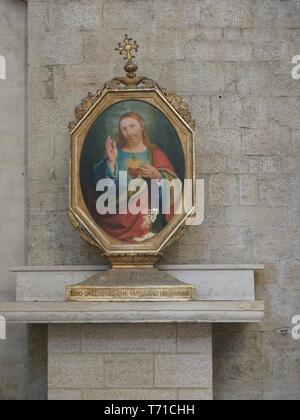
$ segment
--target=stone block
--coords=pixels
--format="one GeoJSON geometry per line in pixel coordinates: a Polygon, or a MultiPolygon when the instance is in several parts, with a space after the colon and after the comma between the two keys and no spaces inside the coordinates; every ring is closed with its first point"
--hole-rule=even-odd
{"type": "MultiPolygon", "coordinates": [[[[50,180],[54,178],[54,166],[55,152],[54,139],[49,133],[46,137],[38,136],[38,135],[34,137],[38,138],[39,137],[39,141],[35,141],[33,136],[31,140],[31,144],[29,145],[30,155],[30,168],[28,172],[28,176],[33,180],[39,180],[40,185],[42,181],[45,183],[49,182],[50,180]]],[[[37,185],[33,185],[33,192],[36,186],[37,185]]],[[[49,185],[45,188],[49,189],[49,185]]],[[[32,200],[30,204],[33,204],[32,200]]],[[[29,186],[29,191],[31,189],[29,186]]]]}
{"type": "Polygon", "coordinates": [[[275,129],[259,130],[247,129],[243,129],[242,134],[242,153],[246,155],[256,156],[260,156],[289,155],[292,149],[291,144],[290,131],[286,128],[273,128],[275,129]]]}
{"type": "Polygon", "coordinates": [[[241,38],[242,34],[242,30],[239,28],[225,28],[224,31],[224,38],[226,41],[233,42],[239,42],[241,38]]]}
{"type": "Polygon", "coordinates": [[[292,132],[292,137],[293,149],[293,153],[297,154],[298,156],[300,153],[300,130],[297,130],[292,132]]]}
{"type": "Polygon", "coordinates": [[[218,96],[225,90],[225,80],[226,74],[224,71],[223,63],[203,62],[201,64],[201,68],[197,63],[191,62],[186,62],[182,60],[176,60],[166,64],[162,70],[161,79],[165,86],[169,86],[182,96],[190,95],[192,91],[195,95],[204,96],[218,96]],[[182,77],[183,73],[186,77],[182,77]]]}
{"type": "Polygon", "coordinates": [[[17,292],[16,301],[38,301],[42,302],[53,301],[51,302],[65,301],[66,291],[66,287],[67,285],[79,283],[86,280],[93,275],[97,273],[97,271],[83,270],[85,271],[69,271],[67,267],[65,270],[61,271],[52,272],[50,283],[49,278],[44,271],[40,271],[34,272],[30,271],[17,274],[17,292]]]}
{"type": "Polygon", "coordinates": [[[294,227],[294,230],[292,230],[293,234],[294,246],[295,246],[293,256],[296,260],[299,260],[300,258],[300,239],[299,241],[300,236],[300,232],[299,225],[292,223],[291,226],[294,227]]]}
{"type": "Polygon", "coordinates": [[[220,154],[205,154],[205,155],[200,153],[199,159],[197,159],[198,163],[197,171],[198,170],[197,177],[201,176],[199,175],[198,174],[215,174],[226,173],[226,164],[224,156],[220,154]]]}
{"type": "Polygon", "coordinates": [[[290,206],[289,209],[288,213],[289,215],[289,224],[295,226],[299,227],[300,225],[300,209],[299,205],[292,205],[294,206],[290,206]]]}
{"type": "Polygon", "coordinates": [[[241,134],[239,130],[221,129],[212,129],[210,130],[202,130],[197,137],[199,140],[199,147],[197,148],[197,152],[203,154],[210,154],[215,153],[221,155],[219,156],[226,155],[224,156],[239,155],[241,152],[241,134]]]}
{"type": "Polygon", "coordinates": [[[102,6],[101,2],[86,0],[77,0],[69,2],[69,1],[64,0],[59,2],[55,1],[49,1],[49,28],[53,31],[69,30],[76,31],[84,31],[99,30],[102,23],[102,6]]]}
{"type": "Polygon", "coordinates": [[[6,363],[10,364],[15,363],[26,363],[28,354],[26,342],[27,338],[27,327],[20,325],[7,324],[6,329],[6,340],[0,340],[0,357],[1,363],[6,363]]]}
{"type": "Polygon", "coordinates": [[[26,400],[27,395],[26,372],[26,365],[22,363],[8,363],[2,362],[0,365],[0,400],[26,400]]]}
{"type": "Polygon", "coordinates": [[[268,98],[272,93],[273,86],[272,81],[272,75],[269,63],[254,63],[238,63],[236,69],[236,86],[237,92],[240,97],[247,97],[250,95],[254,95],[258,97],[263,97],[268,98]]]}
{"type": "MultiPolygon", "coordinates": [[[[274,259],[285,258],[292,258],[295,253],[295,247],[297,244],[297,239],[298,231],[293,227],[287,227],[286,217],[287,211],[284,207],[278,207],[278,210],[281,211],[282,222],[277,225],[275,229],[270,229],[270,225],[263,225],[258,228],[256,235],[256,250],[257,256],[262,261],[273,261],[274,259]]],[[[271,213],[277,209],[269,207],[271,213]]]]}
{"type": "Polygon", "coordinates": [[[272,119],[280,126],[284,126],[289,128],[293,130],[300,130],[300,122],[297,117],[300,111],[300,97],[292,97],[284,98],[286,97],[279,98],[275,97],[272,101],[270,108],[270,114],[272,119]]]}
{"type": "Polygon", "coordinates": [[[255,174],[278,174],[281,172],[281,168],[280,159],[277,157],[253,157],[249,158],[249,169],[250,173],[255,174]]]}
{"type": "Polygon", "coordinates": [[[85,389],[102,388],[104,384],[104,360],[103,356],[99,355],[75,354],[50,354],[48,358],[48,387],[51,389],[85,389]]]}
{"type": "Polygon", "coordinates": [[[77,401],[81,400],[81,391],[79,390],[59,389],[60,390],[53,389],[55,390],[49,389],[48,392],[48,401],[77,401]]]}
{"type": "Polygon", "coordinates": [[[190,0],[185,2],[181,2],[180,0],[165,0],[163,3],[159,0],[154,0],[154,21],[155,25],[159,28],[179,28],[177,27],[186,28],[190,28],[194,26],[198,26],[200,22],[201,6],[199,2],[194,0],[190,0]]]}
{"type": "Polygon", "coordinates": [[[105,355],[105,387],[110,388],[123,388],[127,389],[134,388],[153,388],[153,376],[154,360],[153,355],[142,354],[128,355],[119,355],[105,355]]]}
{"type": "Polygon", "coordinates": [[[178,395],[178,399],[182,401],[188,401],[192,400],[197,401],[209,401],[213,400],[213,390],[211,389],[190,390],[187,389],[180,389],[178,395]]]}
{"type": "Polygon", "coordinates": [[[289,176],[279,175],[266,174],[264,175],[260,175],[258,179],[259,185],[259,191],[261,203],[266,206],[270,206],[274,207],[279,206],[284,206],[287,202],[289,198],[291,192],[293,195],[293,180],[289,176]]]}
{"type": "MultiPolygon", "coordinates": [[[[300,315],[300,291],[298,287],[293,287],[293,289],[287,290],[283,290],[277,293],[273,302],[273,310],[276,311],[276,314],[282,322],[282,321],[286,324],[283,326],[291,326],[291,320],[294,315],[300,315]]],[[[291,259],[291,256],[286,256],[286,259],[291,259]]],[[[283,257],[284,259],[284,254],[283,257]]]]}
{"type": "MultiPolygon", "coordinates": [[[[239,155],[240,154],[227,155],[225,156],[219,153],[211,154],[202,154],[199,149],[199,159],[197,155],[197,163],[198,161],[197,169],[197,176],[202,178],[206,174],[225,174],[232,175],[239,174],[248,173],[249,168],[248,161],[248,157],[239,155]]],[[[209,216],[206,211],[206,217],[210,217],[209,216]]]]}
{"type": "Polygon", "coordinates": [[[39,325],[27,325],[27,332],[28,342],[27,346],[28,356],[28,362],[31,364],[36,365],[40,363],[43,364],[46,362],[47,358],[48,334],[48,330],[47,325],[39,325]]]}
{"type": "Polygon", "coordinates": [[[145,0],[136,0],[132,1],[122,0],[114,0],[113,2],[109,1],[104,2],[103,7],[103,25],[104,29],[120,29],[120,28],[128,30],[128,28],[143,28],[143,30],[150,27],[153,25],[154,13],[152,2],[145,0]]]}
{"type": "Polygon", "coordinates": [[[195,353],[209,356],[212,350],[212,334],[211,325],[195,324],[179,324],[177,332],[177,353],[195,353]]]}
{"type": "Polygon", "coordinates": [[[83,326],[81,342],[83,352],[92,353],[152,353],[156,352],[161,353],[169,352],[172,353],[176,351],[176,326],[171,324],[166,325],[154,324],[131,324],[123,325],[119,324],[113,325],[109,324],[104,325],[87,326],[83,326]]]}
{"type": "Polygon", "coordinates": [[[216,331],[214,331],[213,338],[213,352],[216,357],[242,357],[247,354],[256,355],[259,357],[262,353],[263,345],[263,333],[254,331],[248,332],[245,328],[240,331],[239,330],[233,331],[233,329],[230,331],[226,331],[226,326],[224,326],[224,330],[222,330],[222,326],[216,331]]]}
{"type": "Polygon", "coordinates": [[[223,129],[238,129],[247,128],[251,129],[258,128],[268,128],[270,125],[269,121],[271,113],[271,111],[268,106],[268,98],[258,98],[253,96],[245,97],[240,97],[237,95],[226,95],[221,96],[220,103],[220,124],[223,129]]]}
{"type": "Polygon", "coordinates": [[[40,36],[36,34],[50,30],[49,29],[49,15],[48,11],[49,11],[48,7],[49,5],[47,1],[43,0],[27,0],[28,16],[28,30],[31,36],[40,36]]]}
{"type": "Polygon", "coordinates": [[[236,155],[227,155],[225,159],[225,173],[230,174],[244,174],[249,172],[249,161],[247,157],[246,156],[236,155]]]}
{"type": "MultiPolygon", "coordinates": [[[[250,271],[241,271],[237,270],[228,272],[223,270],[209,271],[196,271],[174,271],[170,273],[179,280],[186,282],[188,277],[190,284],[196,285],[196,292],[198,297],[204,300],[233,300],[237,299],[244,300],[255,300],[253,273],[250,271]],[[212,282],[214,285],[214,291],[211,287],[212,282]]],[[[254,239],[248,230],[236,233],[234,229],[216,228],[207,235],[205,230],[203,234],[206,238],[202,240],[209,244],[204,248],[209,248],[210,252],[213,245],[222,239],[226,245],[225,249],[231,248],[236,249],[238,244],[240,254],[244,247],[249,251],[253,248],[254,239]]],[[[218,254],[220,252],[216,246],[212,255],[218,254]]],[[[214,259],[218,262],[218,256],[214,259]]]]}
{"type": "Polygon", "coordinates": [[[185,34],[186,38],[189,42],[193,41],[198,42],[205,42],[203,43],[209,42],[207,43],[222,41],[223,37],[223,32],[221,28],[216,28],[198,27],[195,27],[191,28],[186,28],[185,30],[185,34]]]}
{"type": "Polygon", "coordinates": [[[281,159],[281,163],[282,173],[285,174],[292,174],[299,173],[300,169],[300,160],[299,156],[295,156],[293,157],[284,157],[281,159]]]}
{"type": "Polygon", "coordinates": [[[47,398],[47,325],[27,325],[28,337],[27,336],[28,357],[27,362],[28,366],[27,373],[27,396],[28,400],[43,400],[47,398]]]}
{"type": "Polygon", "coordinates": [[[48,325],[48,354],[59,353],[80,353],[81,349],[81,327],[78,325],[67,324],[63,325],[48,325]]]}
{"type": "Polygon", "coordinates": [[[138,389],[110,389],[108,390],[90,390],[82,391],[82,400],[92,401],[107,400],[118,400],[123,401],[132,400],[136,401],[141,400],[157,400],[161,401],[172,400],[177,400],[177,390],[170,390],[138,389]]]}
{"type": "Polygon", "coordinates": [[[12,136],[16,137],[16,129],[14,125],[15,124],[8,124],[7,122],[8,116],[9,116],[13,115],[16,110],[17,108],[18,110],[18,99],[14,96],[9,96],[9,91],[3,92],[2,90],[1,95],[1,100],[2,106],[5,111],[6,112],[1,112],[0,116],[1,136],[3,135],[12,137],[12,136]]]}
{"type": "Polygon", "coordinates": [[[196,120],[197,122],[197,126],[201,128],[210,128],[212,123],[211,106],[210,98],[201,96],[192,96],[188,102],[193,116],[196,120]]]}
{"type": "Polygon", "coordinates": [[[299,80],[294,79],[291,74],[294,65],[291,64],[291,57],[299,54],[299,46],[296,47],[295,53],[292,52],[290,47],[286,45],[285,53],[287,56],[282,58],[283,62],[270,62],[267,64],[269,69],[269,76],[271,87],[271,96],[280,97],[287,97],[294,98],[300,96],[300,85],[299,80]]]}
{"type": "Polygon", "coordinates": [[[31,64],[31,71],[29,77],[29,84],[28,88],[32,91],[32,101],[29,105],[30,109],[29,117],[33,116],[35,117],[29,120],[33,127],[30,126],[30,129],[39,127],[44,129],[47,123],[51,124],[53,122],[50,117],[43,119],[46,112],[51,116],[51,111],[55,111],[55,97],[54,92],[55,66],[49,65],[41,65],[34,63],[36,64],[31,64]],[[44,126],[41,126],[41,122],[43,122],[44,126]]]}
{"type": "MultiPolygon", "coordinates": [[[[138,325],[126,327],[117,325],[104,326],[83,326],[81,341],[83,349],[88,352],[119,352],[120,348],[124,352],[134,352],[138,351],[145,352],[174,352],[176,347],[175,338],[175,326],[153,324],[145,326],[138,325]],[[131,344],[128,338],[129,335],[133,343],[131,344]],[[159,332],[162,336],[160,339],[159,332]]],[[[178,269],[170,267],[170,274],[182,282],[188,282],[195,285],[198,296],[207,300],[254,300],[254,286],[253,271],[234,267],[230,269],[221,269],[220,267],[203,269],[196,269],[187,267],[178,269]],[[210,288],[213,282],[214,288],[210,288]]],[[[94,267],[94,271],[88,267],[80,271],[80,267],[72,271],[67,267],[55,270],[45,268],[41,271],[29,270],[25,272],[17,272],[17,301],[22,302],[61,302],[65,301],[65,289],[67,285],[79,283],[107,268],[94,267]]],[[[210,223],[208,228],[204,228],[203,233],[207,244],[216,242],[221,235],[228,244],[234,245],[242,242],[246,244],[253,239],[247,230],[241,229],[224,228],[222,220],[219,225],[210,223]]]]}
{"type": "Polygon", "coordinates": [[[251,3],[247,0],[221,0],[216,3],[209,0],[205,0],[201,3],[202,7],[201,23],[203,26],[214,27],[228,27],[247,28],[252,26],[252,16],[251,3]]]}
{"type": "Polygon", "coordinates": [[[35,265],[46,265],[54,260],[55,252],[55,238],[54,233],[55,213],[44,211],[39,212],[34,212],[30,213],[28,231],[28,239],[29,243],[28,248],[28,260],[29,264],[34,261],[35,265]]]}
{"type": "Polygon", "coordinates": [[[50,32],[46,32],[41,36],[40,41],[40,54],[39,52],[40,63],[46,65],[80,64],[83,60],[83,34],[79,32],[68,32],[66,31],[62,32],[52,31],[50,32]]]}
{"type": "Polygon", "coordinates": [[[27,371],[27,382],[26,386],[27,394],[26,399],[29,401],[43,401],[47,400],[48,391],[47,380],[47,359],[42,361],[36,362],[32,361],[28,366],[27,371]]]}
{"type": "Polygon", "coordinates": [[[261,27],[300,28],[300,12],[299,1],[289,0],[283,2],[279,1],[259,0],[255,0],[254,5],[254,27],[261,27]]]}
{"type": "MultiPolygon", "coordinates": [[[[99,65],[99,69],[106,66],[109,76],[101,83],[103,83],[110,78],[112,78],[112,69],[113,67],[111,62],[112,56],[111,58],[112,49],[117,46],[122,39],[122,35],[124,38],[124,34],[119,36],[118,31],[109,29],[104,33],[101,31],[92,31],[84,32],[84,61],[88,67],[92,63],[96,63],[99,65]],[[101,62],[106,65],[101,66],[101,62]]],[[[73,76],[73,71],[69,70],[69,76],[73,76]]],[[[96,70],[95,65],[93,66],[94,70],[96,70]]],[[[76,76],[74,79],[76,82],[76,76]]],[[[76,68],[73,69],[76,71],[76,68]]]]}
{"type": "Polygon", "coordinates": [[[212,361],[209,355],[197,355],[195,354],[191,355],[155,355],[155,386],[159,388],[208,388],[212,386],[212,361]]]}
{"type": "Polygon", "coordinates": [[[242,356],[230,356],[214,357],[214,400],[257,400],[262,398],[262,388],[263,366],[262,355],[244,353],[242,356]]]}
{"type": "Polygon", "coordinates": [[[300,41],[300,29],[296,28],[293,28],[286,31],[289,31],[290,37],[293,41],[298,42],[300,41]]]}
{"type": "Polygon", "coordinates": [[[273,225],[278,227],[282,227],[287,225],[287,216],[286,209],[282,207],[274,208],[267,207],[263,206],[259,207],[229,207],[224,208],[224,220],[227,225],[244,226],[251,227],[268,226],[268,228],[273,225]]]}
{"type": "MultiPolygon", "coordinates": [[[[216,247],[216,244],[211,244],[209,247],[209,252],[211,256],[211,260],[215,262],[225,263],[227,261],[232,260],[230,261],[238,260],[243,263],[247,263],[247,261],[251,261],[255,260],[259,261],[263,261],[265,260],[258,259],[255,253],[255,246],[249,239],[248,242],[240,242],[240,249],[238,249],[236,245],[231,244],[227,245],[223,248],[216,247]]],[[[253,238],[253,233],[252,236],[253,238]]]]}
{"type": "MultiPolygon", "coordinates": [[[[96,93],[95,92],[103,87],[104,83],[112,78],[111,67],[110,65],[85,63],[87,64],[73,65],[67,65],[55,67],[54,71],[55,83],[55,95],[58,100],[64,101],[64,105],[67,109],[61,111],[66,119],[64,123],[64,127],[68,127],[68,120],[74,119],[74,111],[76,106],[80,104],[82,99],[90,92],[96,93]]],[[[89,33],[84,35],[91,37],[93,35],[89,33]]],[[[57,106],[62,105],[60,102],[57,106]]]]}
{"type": "Polygon", "coordinates": [[[217,47],[217,56],[218,60],[232,62],[250,62],[252,59],[252,48],[250,44],[232,43],[227,42],[225,43],[219,43],[217,47]]]}
{"type": "Polygon", "coordinates": [[[189,42],[190,46],[189,58],[192,62],[201,66],[202,62],[205,61],[213,61],[220,58],[219,57],[217,47],[215,42],[207,42],[195,40],[193,40],[189,42]]]}
{"type": "Polygon", "coordinates": [[[209,203],[213,205],[230,206],[238,203],[238,180],[236,176],[226,175],[212,175],[209,180],[209,203]]]}
{"type": "Polygon", "coordinates": [[[286,386],[283,386],[281,388],[279,384],[279,388],[280,389],[274,387],[274,384],[271,384],[269,390],[264,391],[263,394],[263,400],[266,401],[299,401],[299,396],[300,394],[295,385],[291,386],[288,390],[286,386]]]}
{"type": "Polygon", "coordinates": [[[266,358],[264,376],[263,380],[264,394],[264,399],[281,400],[287,399],[292,401],[298,394],[298,400],[300,395],[299,378],[299,358],[296,351],[294,354],[286,351],[283,352],[273,349],[272,352],[268,353],[266,358]],[[281,375],[284,371],[285,375],[281,375]]]}
{"type": "Polygon", "coordinates": [[[280,61],[282,57],[283,46],[282,44],[275,41],[262,41],[264,42],[257,43],[254,48],[254,56],[257,61],[267,62],[274,61],[280,61]]]}
{"type": "Polygon", "coordinates": [[[45,210],[50,211],[57,211],[55,210],[64,211],[68,206],[68,185],[61,185],[54,179],[47,180],[35,178],[36,179],[32,179],[29,198],[29,204],[31,211],[41,211],[45,210]]]}
{"type": "Polygon", "coordinates": [[[219,98],[217,97],[212,97],[210,98],[211,112],[211,127],[217,129],[219,128],[220,124],[220,115],[219,102],[219,98]]]}
{"type": "Polygon", "coordinates": [[[294,35],[296,37],[298,36],[295,33],[296,29],[285,28],[283,27],[272,25],[273,26],[258,27],[258,26],[251,28],[246,29],[242,29],[241,34],[241,40],[246,42],[250,42],[254,45],[258,44],[262,42],[268,42],[266,41],[272,42],[275,38],[279,42],[290,42],[294,35]]]}
{"type": "Polygon", "coordinates": [[[239,179],[240,191],[240,202],[241,206],[254,205],[258,204],[259,198],[258,184],[258,180],[256,175],[244,174],[246,175],[240,175],[239,179]]]}

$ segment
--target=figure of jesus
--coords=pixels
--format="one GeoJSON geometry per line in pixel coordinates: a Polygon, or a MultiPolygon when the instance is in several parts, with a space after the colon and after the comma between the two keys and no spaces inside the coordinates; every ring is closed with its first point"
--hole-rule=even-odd
{"type": "MultiPolygon", "coordinates": [[[[159,180],[166,179],[171,182],[178,177],[174,170],[173,166],[164,152],[151,142],[146,128],[144,119],[139,113],[131,112],[121,116],[119,120],[119,138],[116,144],[110,136],[106,139],[105,148],[105,158],[92,167],[91,181],[93,192],[90,196],[90,208],[97,209],[95,204],[97,197],[95,193],[98,181],[104,178],[110,179],[114,181],[118,190],[119,176],[120,172],[127,172],[127,179],[128,185],[133,179],[140,178],[146,180],[149,186],[152,180],[159,180]]],[[[101,215],[94,211],[93,216],[95,220],[104,231],[116,239],[128,242],[141,242],[145,240],[150,239],[162,229],[173,218],[174,212],[166,215],[159,215],[158,219],[159,223],[147,223],[147,217],[144,213],[136,214],[109,214],[101,215]]],[[[148,209],[151,213],[151,205],[148,201],[148,209]]],[[[130,192],[127,199],[130,200],[130,192]]]]}

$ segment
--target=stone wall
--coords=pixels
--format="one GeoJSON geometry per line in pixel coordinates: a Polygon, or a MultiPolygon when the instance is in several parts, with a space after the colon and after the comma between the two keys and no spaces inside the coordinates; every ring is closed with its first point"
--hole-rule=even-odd
{"type": "Polygon", "coordinates": [[[48,330],[48,373],[49,399],[102,400],[120,399],[157,400],[195,399],[200,400],[212,400],[212,357],[211,326],[198,324],[149,324],[81,325],[49,325],[48,330]]]}
{"type": "Polygon", "coordinates": [[[166,253],[162,263],[266,263],[265,273],[257,277],[257,295],[266,302],[266,322],[260,326],[214,327],[215,399],[232,398],[300,398],[299,360],[300,348],[281,328],[290,328],[292,315],[300,312],[299,254],[300,236],[299,184],[300,178],[300,82],[291,79],[292,57],[300,53],[300,2],[296,0],[71,0],[28,0],[29,68],[29,157],[28,161],[29,195],[28,261],[30,265],[98,264],[103,262],[98,252],[84,243],[70,225],[65,212],[67,205],[69,142],[67,126],[73,115],[74,107],[88,91],[95,91],[107,80],[122,73],[122,62],[112,48],[129,32],[142,45],[138,57],[141,73],[147,74],[168,88],[173,88],[190,103],[197,122],[197,176],[206,179],[206,220],[202,226],[191,229],[182,241],[166,253]]]}
{"type": "MultiPolygon", "coordinates": [[[[25,194],[25,159],[26,141],[25,130],[26,112],[25,108],[26,62],[26,16],[26,5],[20,0],[0,0],[0,53],[6,60],[6,79],[0,79],[0,195],[1,199],[0,206],[0,301],[15,300],[15,276],[8,272],[8,268],[17,265],[25,265],[26,247],[25,242],[26,232],[25,219],[26,215],[25,194]]],[[[7,341],[0,341],[0,399],[25,398],[26,394],[26,365],[27,357],[26,328],[18,326],[8,326],[7,333],[7,341]]]]}

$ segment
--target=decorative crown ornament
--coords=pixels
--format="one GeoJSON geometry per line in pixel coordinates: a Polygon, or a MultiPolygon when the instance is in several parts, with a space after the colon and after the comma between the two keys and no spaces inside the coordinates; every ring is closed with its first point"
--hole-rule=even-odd
{"type": "Polygon", "coordinates": [[[133,51],[137,52],[140,47],[136,41],[135,41],[126,34],[123,43],[119,43],[115,51],[119,51],[120,55],[124,55],[124,60],[128,60],[124,67],[126,75],[115,78],[105,84],[102,89],[97,90],[95,94],[91,92],[83,99],[80,106],[76,107],[75,112],[76,119],[69,123],[69,130],[71,133],[80,121],[89,111],[99,99],[105,90],[143,89],[158,89],[165,98],[176,110],[187,123],[194,130],[196,125],[195,121],[192,117],[188,104],[174,92],[162,87],[155,81],[145,76],[138,77],[137,74],[139,67],[132,59],[137,58],[133,55],[133,51]]]}

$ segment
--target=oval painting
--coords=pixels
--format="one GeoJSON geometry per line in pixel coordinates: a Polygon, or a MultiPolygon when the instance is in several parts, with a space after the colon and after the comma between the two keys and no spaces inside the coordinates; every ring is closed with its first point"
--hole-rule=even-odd
{"type": "Polygon", "coordinates": [[[185,174],[185,158],[181,142],[176,129],[162,111],[150,104],[140,100],[125,100],[113,105],[108,108],[99,116],[90,129],[83,145],[80,163],[80,174],[81,188],[85,203],[96,224],[109,235],[122,242],[135,243],[147,241],[155,236],[164,229],[174,216],[176,203],[176,195],[172,186],[169,190],[166,186],[183,185],[185,174]]]}

